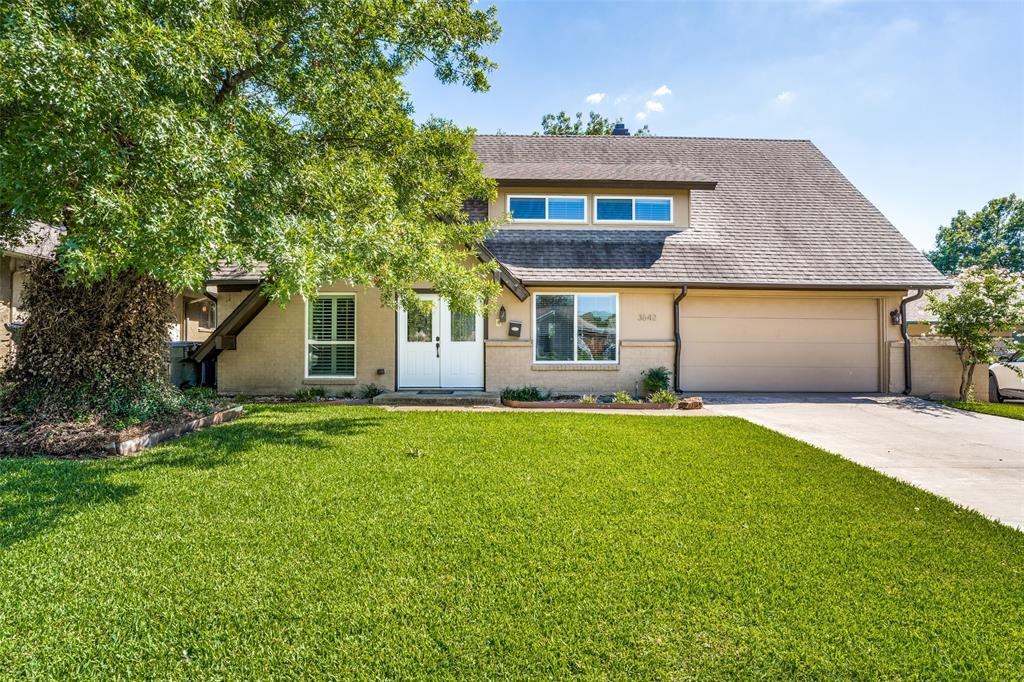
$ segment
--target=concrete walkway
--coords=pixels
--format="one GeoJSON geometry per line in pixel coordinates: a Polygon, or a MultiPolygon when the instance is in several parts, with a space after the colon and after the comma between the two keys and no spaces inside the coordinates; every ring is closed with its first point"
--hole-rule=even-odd
{"type": "Polygon", "coordinates": [[[1024,530],[1024,421],[962,411],[916,398],[885,396],[859,396],[828,394],[704,394],[711,413],[741,417],[819,447],[949,499],[1017,529],[1024,530]]]}

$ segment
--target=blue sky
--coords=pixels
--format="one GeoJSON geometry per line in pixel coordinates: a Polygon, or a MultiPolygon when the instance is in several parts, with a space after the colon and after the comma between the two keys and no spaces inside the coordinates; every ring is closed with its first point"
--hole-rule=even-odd
{"type": "Polygon", "coordinates": [[[1024,2],[971,3],[862,3],[827,0],[819,2],[702,3],[578,2],[496,2],[503,35],[486,53],[500,65],[486,94],[437,83],[428,69],[416,70],[407,80],[418,120],[435,114],[484,132],[528,133],[538,130],[543,113],[594,109],[613,118],[621,116],[632,130],[646,122],[655,134],[811,139],[917,247],[931,248],[937,227],[948,222],[958,209],[977,210],[989,199],[1024,189],[1024,2]]]}

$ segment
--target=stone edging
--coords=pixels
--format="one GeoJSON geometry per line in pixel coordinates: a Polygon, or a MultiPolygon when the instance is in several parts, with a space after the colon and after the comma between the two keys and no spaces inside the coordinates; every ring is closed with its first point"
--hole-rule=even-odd
{"type": "Polygon", "coordinates": [[[235,406],[197,419],[163,428],[142,436],[128,439],[115,441],[108,444],[105,449],[114,454],[121,455],[133,454],[168,440],[173,439],[194,431],[200,430],[236,419],[244,414],[243,406],[235,406]]]}

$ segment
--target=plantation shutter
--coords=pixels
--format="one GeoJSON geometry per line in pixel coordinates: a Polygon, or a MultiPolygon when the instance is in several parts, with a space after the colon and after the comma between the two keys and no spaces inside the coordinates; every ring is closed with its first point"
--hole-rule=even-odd
{"type": "Polygon", "coordinates": [[[351,296],[325,296],[316,299],[310,303],[307,337],[308,369],[308,376],[343,377],[355,377],[355,299],[351,296]]]}

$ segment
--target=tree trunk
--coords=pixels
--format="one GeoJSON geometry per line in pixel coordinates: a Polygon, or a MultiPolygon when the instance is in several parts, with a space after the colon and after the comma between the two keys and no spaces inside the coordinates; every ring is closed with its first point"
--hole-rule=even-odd
{"type": "Polygon", "coordinates": [[[971,396],[973,385],[973,376],[976,365],[972,362],[968,367],[968,369],[965,384],[961,386],[961,400],[966,401],[971,396]]]}
{"type": "Polygon", "coordinates": [[[8,398],[8,406],[18,404],[29,410],[33,418],[60,420],[79,417],[83,412],[103,412],[111,400],[122,399],[147,386],[166,382],[169,326],[173,321],[170,289],[148,276],[128,273],[87,285],[66,283],[57,263],[47,261],[35,264],[28,273],[23,299],[27,317],[11,366],[5,376],[15,384],[8,398]]]}

